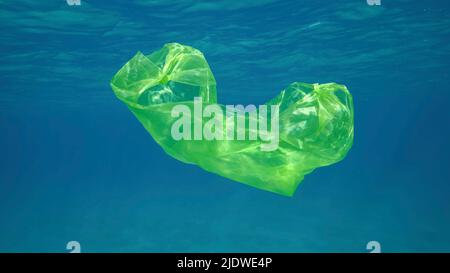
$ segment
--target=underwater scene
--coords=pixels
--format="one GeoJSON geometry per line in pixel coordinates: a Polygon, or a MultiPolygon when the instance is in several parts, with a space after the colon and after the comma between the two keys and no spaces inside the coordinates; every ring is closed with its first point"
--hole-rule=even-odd
{"type": "Polygon", "coordinates": [[[442,0],[249,0],[181,1],[147,0],[111,1],[103,0],[0,0],[0,225],[0,252],[70,252],[74,247],[84,252],[370,252],[374,244],[382,252],[450,252],[450,32],[450,2],[442,0]],[[173,116],[164,103],[182,102],[194,115],[195,97],[201,97],[204,104],[237,105],[279,105],[280,130],[275,152],[260,151],[263,140],[213,144],[204,139],[184,145],[168,137],[173,116]]]}

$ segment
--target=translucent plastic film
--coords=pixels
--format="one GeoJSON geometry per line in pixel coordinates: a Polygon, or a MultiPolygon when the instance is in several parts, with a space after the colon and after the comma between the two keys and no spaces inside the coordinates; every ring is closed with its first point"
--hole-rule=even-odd
{"type": "Polygon", "coordinates": [[[112,89],[118,98],[124,102],[164,151],[173,157],[186,163],[195,164],[208,171],[257,188],[288,196],[292,196],[304,176],[319,167],[335,163],[343,159],[353,144],[353,104],[351,95],[345,86],[334,83],[320,84],[292,83],[277,96],[262,106],[242,109],[234,106],[235,113],[241,112],[242,116],[234,115],[233,107],[217,104],[216,81],[202,53],[191,47],[172,43],[151,54],[146,56],[139,52],[117,72],[111,82],[112,89]],[[265,108],[267,113],[263,115],[265,108]]]}

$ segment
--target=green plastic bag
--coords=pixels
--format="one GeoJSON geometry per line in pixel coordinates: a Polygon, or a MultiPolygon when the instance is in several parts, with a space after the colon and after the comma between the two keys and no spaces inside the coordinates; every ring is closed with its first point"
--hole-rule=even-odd
{"type": "MultiPolygon", "coordinates": [[[[343,159],[353,144],[353,104],[351,95],[345,86],[334,83],[320,84],[311,84],[294,82],[273,99],[266,103],[268,110],[266,120],[271,120],[275,115],[272,109],[278,108],[278,136],[276,149],[263,151],[261,147],[268,142],[261,139],[217,139],[195,138],[195,132],[191,139],[174,139],[172,126],[178,122],[181,115],[174,117],[173,110],[177,106],[194,113],[201,102],[202,111],[209,106],[221,109],[226,113],[226,106],[217,104],[216,82],[207,62],[201,52],[191,47],[175,43],[170,43],[154,53],[146,56],[139,52],[117,72],[111,82],[112,89],[118,98],[123,101],[166,153],[183,162],[195,164],[208,171],[257,188],[288,196],[292,196],[304,176],[319,167],[335,163],[343,159]]],[[[206,127],[212,116],[186,116],[192,119],[191,128],[183,128],[190,132],[194,132],[199,123],[206,127]]],[[[259,116],[244,112],[245,124],[251,124],[255,121],[259,131],[262,122],[253,120],[259,116]]],[[[242,133],[249,137],[253,132],[254,128],[246,128],[242,133]]],[[[218,134],[227,135],[231,130],[227,126],[218,134]]],[[[228,121],[225,113],[223,117],[224,124],[228,121]]],[[[237,124],[237,117],[230,117],[237,124]]],[[[231,132],[235,136],[240,132],[231,132]]]]}

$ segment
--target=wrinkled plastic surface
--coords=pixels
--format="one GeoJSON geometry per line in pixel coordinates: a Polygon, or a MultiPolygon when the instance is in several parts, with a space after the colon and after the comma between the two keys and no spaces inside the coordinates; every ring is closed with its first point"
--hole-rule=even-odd
{"type": "Polygon", "coordinates": [[[171,156],[183,162],[195,164],[208,171],[257,188],[288,196],[292,196],[304,176],[319,167],[335,163],[343,159],[353,144],[353,104],[351,95],[345,86],[334,83],[320,84],[311,84],[294,82],[273,99],[269,101],[267,105],[279,104],[279,148],[269,152],[260,150],[261,140],[174,140],[171,135],[171,125],[178,119],[171,116],[171,111],[174,105],[184,104],[193,111],[193,97],[202,97],[203,106],[217,103],[216,82],[207,62],[201,52],[191,47],[171,42],[152,54],[145,56],[139,52],[121,68],[111,81],[112,88],[117,97],[124,102],[160,146],[171,156]]]}

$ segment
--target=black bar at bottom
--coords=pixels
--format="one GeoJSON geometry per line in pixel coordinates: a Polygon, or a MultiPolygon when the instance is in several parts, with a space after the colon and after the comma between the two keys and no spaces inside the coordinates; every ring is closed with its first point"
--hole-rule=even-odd
{"type": "Polygon", "coordinates": [[[398,264],[402,269],[411,268],[417,269],[418,266],[428,265],[448,267],[448,262],[450,258],[450,254],[337,254],[311,254],[289,253],[164,253],[94,254],[83,253],[79,254],[17,254],[0,254],[0,260],[2,267],[8,266],[14,268],[34,266],[41,267],[52,267],[62,269],[92,269],[98,267],[104,269],[108,268],[128,270],[135,267],[142,272],[308,272],[312,269],[316,271],[332,269],[358,269],[362,270],[371,269],[384,270],[398,264]]]}

